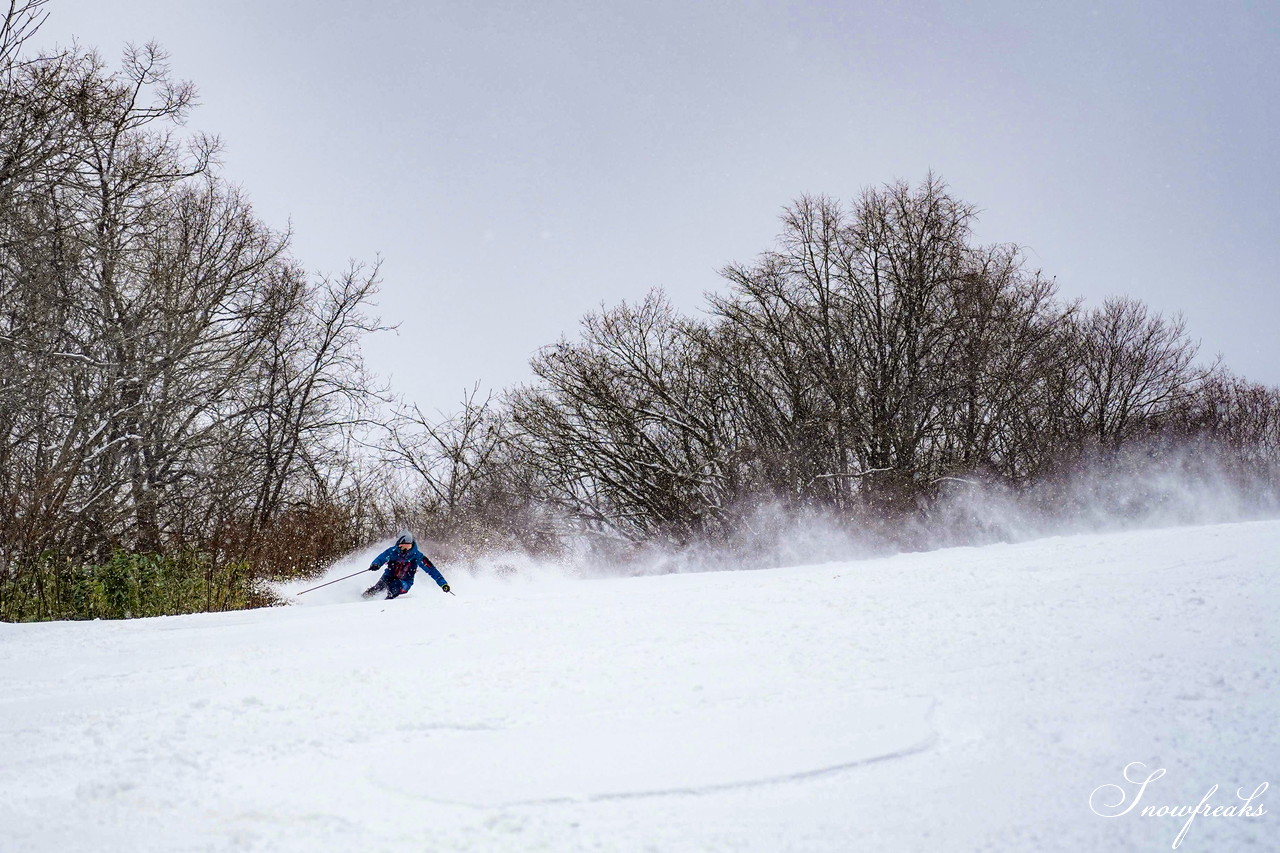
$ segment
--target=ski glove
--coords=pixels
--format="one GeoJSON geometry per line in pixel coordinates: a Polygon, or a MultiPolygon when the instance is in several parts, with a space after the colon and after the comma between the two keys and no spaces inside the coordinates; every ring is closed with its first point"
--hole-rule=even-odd
{"type": "Polygon", "coordinates": [[[378,567],[376,566],[370,566],[367,571],[377,571],[378,567]]]}
{"type": "Polygon", "coordinates": [[[448,584],[444,584],[441,586],[442,592],[446,593],[450,592],[450,587],[448,584]]]}

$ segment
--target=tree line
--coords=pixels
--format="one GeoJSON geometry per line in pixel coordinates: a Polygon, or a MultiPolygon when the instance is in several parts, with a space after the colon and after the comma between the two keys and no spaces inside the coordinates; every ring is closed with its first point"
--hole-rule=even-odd
{"type": "Polygon", "coordinates": [[[785,209],[777,243],[751,262],[728,265],[702,313],[682,315],[661,292],[588,314],[578,332],[536,352],[530,382],[486,397],[474,388],[452,414],[433,415],[388,395],[361,362],[361,338],[383,327],[368,313],[379,282],[376,264],[325,277],[310,273],[289,251],[289,235],[260,222],[241,191],[218,172],[218,139],[186,130],[195,87],[175,78],[157,45],[128,49],[119,69],[81,48],[29,57],[23,48],[40,24],[47,0],[14,0],[0,30],[0,619],[108,617],[244,607],[272,601],[261,580],[309,574],[396,527],[410,526],[448,562],[507,552],[559,554],[584,544],[615,561],[651,546],[751,548],[771,534],[761,526],[761,506],[787,517],[815,516],[904,545],[937,522],[939,503],[979,484],[1062,502],[1061,484],[1082,469],[1113,464],[1158,467],[1170,448],[1188,446],[1262,501],[1275,499],[1280,468],[1280,393],[1202,360],[1182,321],[1122,296],[1092,307],[1060,296],[1055,281],[1031,267],[1017,245],[981,245],[972,234],[977,212],[934,176],[867,189],[849,203],[822,196],[800,198],[785,209]]]}
{"type": "Polygon", "coordinates": [[[1217,362],[1203,363],[1180,317],[1165,317],[1133,298],[1115,297],[1094,308],[1060,297],[1055,282],[1030,266],[1016,245],[979,245],[972,235],[977,211],[932,174],[916,186],[901,182],[866,190],[848,205],[827,197],[803,197],[786,208],[776,246],[752,262],[724,268],[725,291],[709,296],[703,316],[681,316],[661,292],[587,315],[577,337],[545,347],[531,361],[536,380],[479,404],[471,397],[461,418],[428,425],[418,414],[391,433],[392,460],[410,463],[430,489],[419,503],[419,523],[449,542],[478,527],[481,544],[501,540],[524,547],[554,547],[565,535],[618,544],[620,553],[647,544],[740,543],[748,549],[765,534],[755,526],[762,503],[793,516],[809,513],[905,546],[927,529],[938,502],[974,485],[993,485],[1051,502],[1065,499],[1055,488],[1085,468],[1160,467],[1176,449],[1194,445],[1200,458],[1260,503],[1275,502],[1280,471],[1280,392],[1236,377],[1217,362]]]}

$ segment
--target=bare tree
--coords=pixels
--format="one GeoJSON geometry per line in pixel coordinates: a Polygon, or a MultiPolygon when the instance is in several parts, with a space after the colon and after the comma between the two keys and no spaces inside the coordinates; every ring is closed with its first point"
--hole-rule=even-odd
{"type": "Polygon", "coordinates": [[[538,353],[532,364],[544,386],[519,389],[512,398],[514,424],[526,438],[525,446],[543,468],[554,491],[550,499],[587,522],[594,533],[638,540],[655,536],[683,542],[697,532],[714,533],[725,521],[734,484],[720,390],[706,383],[705,359],[688,322],[678,318],[664,297],[655,291],[638,306],[623,305],[585,318],[582,344],[563,341],[538,353]]]}
{"type": "Polygon", "coordinates": [[[1182,317],[1167,318],[1150,312],[1146,305],[1132,298],[1112,298],[1083,317],[1078,332],[1077,416],[1089,435],[1101,443],[1121,441],[1186,399],[1208,372],[1191,369],[1199,347],[1187,337],[1182,317]]]}
{"type": "Polygon", "coordinates": [[[382,445],[390,463],[404,466],[415,473],[428,494],[430,512],[441,517],[445,525],[462,510],[473,489],[485,474],[503,439],[503,428],[491,394],[480,400],[478,383],[464,395],[461,407],[455,414],[437,419],[427,418],[416,404],[402,406],[386,428],[386,440],[382,445]]]}
{"type": "Polygon", "coordinates": [[[951,197],[942,182],[930,175],[918,189],[900,183],[864,192],[847,213],[831,198],[803,198],[785,211],[778,249],[765,254],[754,267],[731,266],[724,273],[734,287],[729,297],[711,298],[715,313],[739,331],[734,336],[754,357],[731,357],[725,363],[743,389],[761,421],[744,428],[784,457],[801,461],[786,466],[806,468],[800,486],[842,506],[868,496],[887,506],[899,506],[929,470],[932,445],[941,435],[955,395],[954,370],[962,337],[957,300],[964,282],[977,280],[968,238],[974,208],[951,197]],[[760,378],[767,377],[774,391],[761,393],[760,378]],[[735,364],[752,365],[752,372],[733,369],[735,364]]]}

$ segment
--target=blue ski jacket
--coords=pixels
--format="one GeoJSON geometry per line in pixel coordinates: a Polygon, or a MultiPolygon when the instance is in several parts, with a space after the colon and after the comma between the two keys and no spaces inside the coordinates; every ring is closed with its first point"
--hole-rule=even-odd
{"type": "Polygon", "coordinates": [[[419,567],[425,571],[442,587],[447,583],[441,574],[426,556],[421,553],[415,545],[406,552],[401,552],[398,546],[393,545],[377,556],[372,562],[370,568],[376,568],[385,565],[391,576],[398,579],[408,579],[411,584],[413,575],[419,567]]]}

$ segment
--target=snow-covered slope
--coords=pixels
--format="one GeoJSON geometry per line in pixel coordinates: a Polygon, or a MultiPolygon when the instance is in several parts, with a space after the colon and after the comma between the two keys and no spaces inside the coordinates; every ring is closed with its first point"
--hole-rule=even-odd
{"type": "MultiPolygon", "coordinates": [[[[395,603],[355,599],[368,574],[313,595],[329,605],[113,623],[0,625],[0,850],[9,851],[749,850],[753,851],[1168,850],[1186,819],[1139,816],[1143,805],[1195,806],[1213,785],[1212,805],[1236,805],[1236,789],[1280,782],[1280,619],[1280,521],[1066,538],[795,568],[602,580],[471,581],[454,576],[457,598],[424,583],[395,603]],[[1149,785],[1137,810],[1108,819],[1108,811],[1130,762],[1167,772],[1149,785]]],[[[1260,817],[1197,817],[1178,849],[1192,851],[1280,850],[1279,808],[1260,817]]]]}

